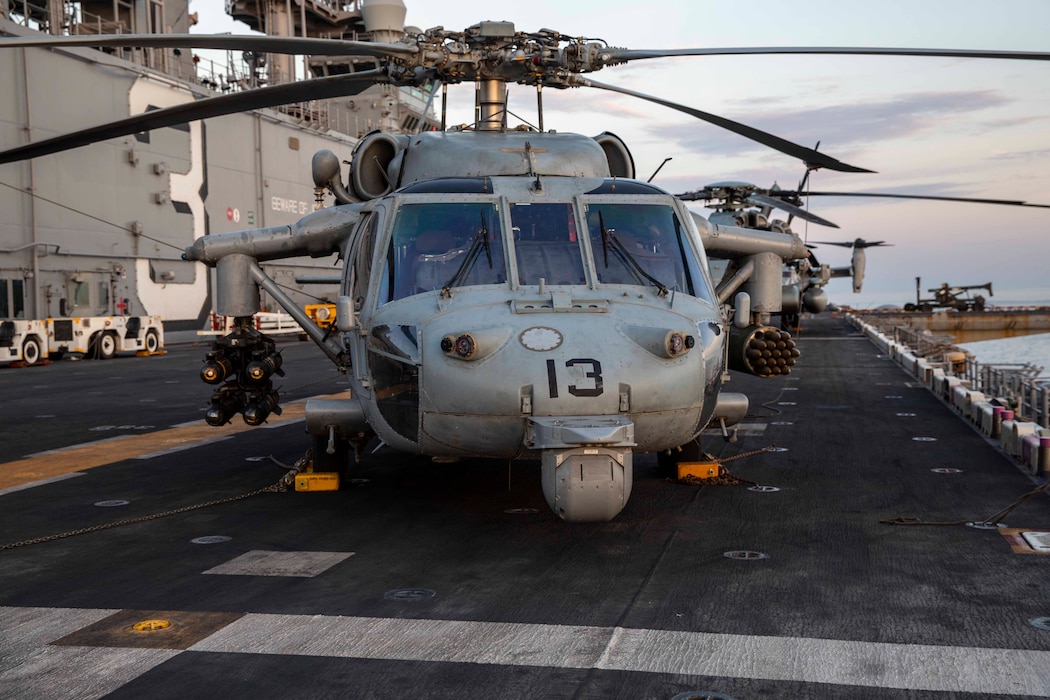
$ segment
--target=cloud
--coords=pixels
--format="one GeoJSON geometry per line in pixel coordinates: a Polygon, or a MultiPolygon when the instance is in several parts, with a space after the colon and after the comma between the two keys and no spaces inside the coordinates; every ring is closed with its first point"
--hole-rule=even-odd
{"type": "Polygon", "coordinates": [[[998,130],[1031,124],[1036,124],[1047,121],[1049,117],[1040,114],[1038,115],[1030,115],[1008,119],[1001,119],[983,122],[980,126],[981,129],[988,130],[998,130]]]}
{"type": "MultiPolygon", "coordinates": [[[[958,119],[959,114],[1003,106],[1010,101],[994,91],[960,91],[956,92],[924,92],[905,95],[882,102],[860,102],[800,110],[754,111],[746,115],[733,115],[747,124],[801,144],[812,144],[820,141],[825,148],[834,148],[837,153],[875,143],[912,136],[940,128],[947,122],[958,119]]],[[[743,155],[766,149],[740,136],[709,126],[665,123],[649,126],[650,133],[676,141],[680,147],[693,152],[715,153],[721,155],[743,155]]]]}
{"type": "Polygon", "coordinates": [[[1018,152],[994,152],[987,158],[990,160],[1035,160],[1050,157],[1050,149],[1042,149],[1040,150],[1018,152]]]}

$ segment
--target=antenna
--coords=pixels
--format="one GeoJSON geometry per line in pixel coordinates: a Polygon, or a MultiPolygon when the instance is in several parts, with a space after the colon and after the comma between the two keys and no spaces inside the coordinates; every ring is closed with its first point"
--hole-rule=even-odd
{"type": "Polygon", "coordinates": [[[651,182],[663,167],[668,161],[672,160],[672,157],[666,157],[662,162],[648,179],[647,182],[651,182]]]}

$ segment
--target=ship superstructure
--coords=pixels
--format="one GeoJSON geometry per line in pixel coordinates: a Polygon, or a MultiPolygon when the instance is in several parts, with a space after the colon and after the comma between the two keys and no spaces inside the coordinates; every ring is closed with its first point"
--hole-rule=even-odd
{"type": "MultiPolygon", "coordinates": [[[[168,332],[204,328],[212,308],[211,287],[205,267],[180,259],[183,249],[207,234],[294,223],[315,206],[309,163],[316,150],[329,149],[347,158],[359,137],[375,129],[416,131],[435,127],[424,91],[375,86],[351,99],[313,101],[259,110],[113,139],[69,152],[0,167],[0,318],[36,318],[103,315],[161,315],[168,332]]],[[[222,93],[296,79],[296,71],[318,75],[359,69],[355,58],[339,62],[227,52],[224,61],[183,49],[96,49],[16,50],[0,66],[0,80],[6,100],[0,101],[0,144],[4,147],[222,93]]],[[[196,21],[186,0],[131,0],[80,2],[56,0],[46,3],[1,2],[0,33],[12,35],[53,34],[187,33],[196,21]]],[[[333,4],[302,0],[245,0],[227,3],[227,12],[254,28],[271,34],[368,39],[368,1],[333,4]]],[[[267,266],[273,278],[304,304],[334,294],[335,287],[300,285],[295,278],[307,272],[330,271],[335,259],[312,260],[307,257],[267,266]]]]}

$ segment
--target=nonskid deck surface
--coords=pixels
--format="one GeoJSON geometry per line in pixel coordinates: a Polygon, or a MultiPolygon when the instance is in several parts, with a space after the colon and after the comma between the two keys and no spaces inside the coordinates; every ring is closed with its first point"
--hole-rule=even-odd
{"type": "MultiPolygon", "coordinates": [[[[343,697],[672,698],[684,692],[744,698],[931,698],[1050,697],[1050,632],[1030,623],[1050,615],[1049,558],[1016,552],[1002,532],[962,526],[894,527],[878,521],[903,516],[932,521],[981,521],[1033,488],[1033,480],[839,318],[808,319],[801,337],[802,361],[789,377],[761,380],[735,376],[727,389],[749,393],[752,409],[733,445],[712,436],[705,446],[723,458],[775,445],[775,450],[725,464],[735,476],[780,490],[674,484],[659,476],[653,455],[637,455],[634,491],[627,509],[610,524],[572,525],[558,522],[545,506],[534,464],[465,460],[445,465],[383,449],[363,457],[351,489],[333,493],[266,493],[210,507],[0,552],[0,697],[343,697]],[[137,632],[135,623],[167,620],[166,629],[137,632]]],[[[5,396],[21,397],[0,406],[0,478],[49,471],[45,485],[0,487],[3,542],[15,542],[238,496],[271,484],[293,463],[309,444],[294,404],[275,427],[199,438],[176,432],[196,429],[209,389],[196,379],[202,349],[176,348],[167,356],[0,371],[5,396]],[[102,466],[77,470],[69,449],[98,438],[111,438],[102,466]],[[157,444],[121,435],[157,435],[157,444]]],[[[286,392],[291,399],[340,391],[340,377],[311,345],[290,343],[285,346],[286,392]]],[[[1050,500],[1041,496],[1025,502],[1005,520],[1010,528],[1050,530],[1050,500]]]]}

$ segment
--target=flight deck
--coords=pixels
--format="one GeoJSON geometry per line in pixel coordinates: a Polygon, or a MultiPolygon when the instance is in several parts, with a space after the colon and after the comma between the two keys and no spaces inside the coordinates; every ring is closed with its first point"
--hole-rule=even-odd
{"type": "Polygon", "coordinates": [[[536,463],[501,460],[432,461],[371,443],[342,491],[310,493],[274,489],[309,446],[300,402],[345,391],[346,381],[311,343],[283,342],[282,413],[259,428],[205,426],[203,416],[210,390],[198,380],[203,347],[169,346],[167,355],[0,370],[0,546],[28,543],[0,550],[0,696],[7,698],[363,697],[372,698],[991,698],[1050,697],[1050,559],[1017,535],[1050,531],[1050,499],[1041,493],[1018,505],[998,527],[975,527],[1041,484],[839,316],[807,318],[798,340],[802,356],[791,375],[764,379],[734,374],[726,389],[749,394],[750,410],[731,444],[713,431],[704,445],[740,483],[689,485],[667,479],[653,454],[637,454],[632,500],[611,523],[563,523],[546,507],[536,463]],[[890,525],[899,518],[954,525],[890,525]]]}

